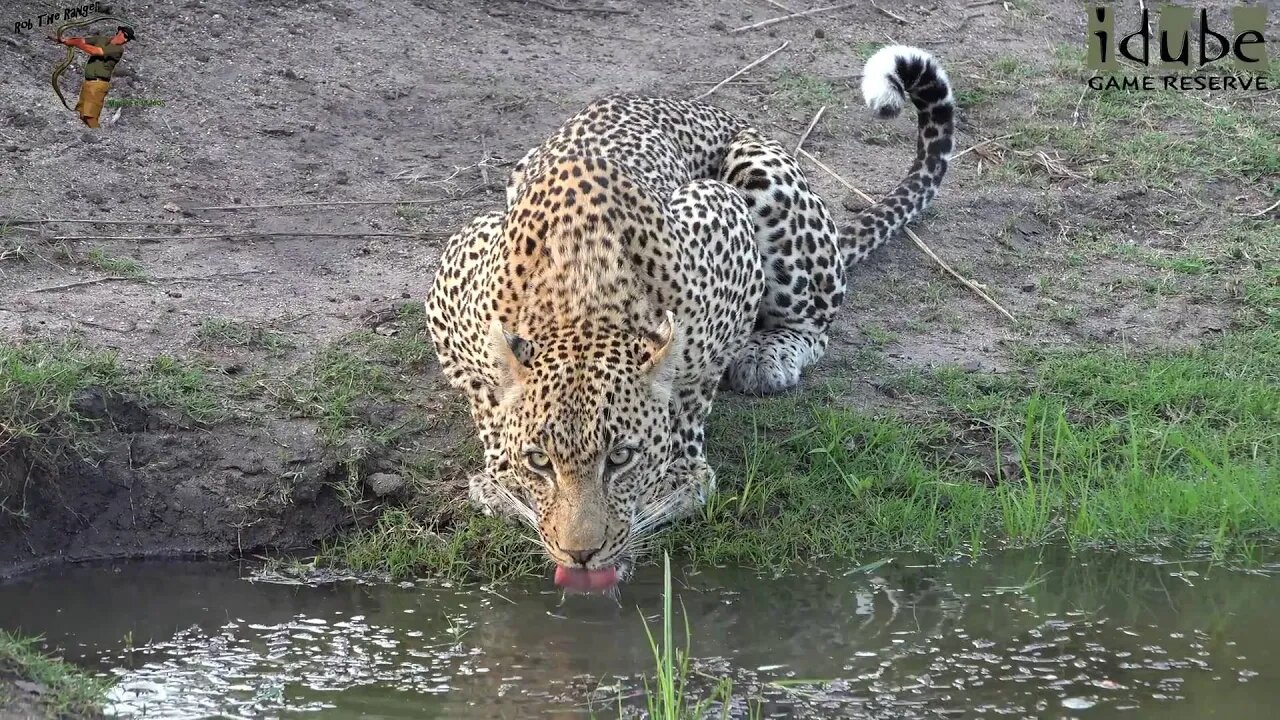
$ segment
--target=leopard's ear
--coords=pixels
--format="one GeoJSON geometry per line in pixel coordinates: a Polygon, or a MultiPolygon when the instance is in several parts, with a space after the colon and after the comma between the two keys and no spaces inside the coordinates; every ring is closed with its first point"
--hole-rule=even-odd
{"type": "Polygon", "coordinates": [[[674,358],[679,353],[681,341],[679,330],[672,312],[667,311],[663,320],[655,329],[646,335],[648,355],[641,364],[642,371],[648,374],[656,382],[664,384],[669,383],[674,358]]]}
{"type": "Polygon", "coordinates": [[[515,334],[506,331],[498,319],[494,318],[490,325],[490,342],[494,363],[504,379],[502,385],[507,386],[523,383],[533,358],[534,348],[532,344],[515,334]]]}

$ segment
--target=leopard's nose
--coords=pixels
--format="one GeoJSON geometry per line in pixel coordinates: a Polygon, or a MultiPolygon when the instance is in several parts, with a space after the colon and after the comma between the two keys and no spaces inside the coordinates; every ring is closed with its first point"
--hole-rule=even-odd
{"type": "Polygon", "coordinates": [[[561,550],[568,556],[584,566],[602,548],[597,548],[578,550],[561,550]]]}

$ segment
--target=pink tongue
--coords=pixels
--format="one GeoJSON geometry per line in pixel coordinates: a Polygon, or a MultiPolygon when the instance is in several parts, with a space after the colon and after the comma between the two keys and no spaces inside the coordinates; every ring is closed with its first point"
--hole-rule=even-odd
{"type": "Polygon", "coordinates": [[[556,585],[570,591],[583,593],[602,592],[616,585],[618,581],[617,568],[608,568],[592,570],[581,568],[569,568],[557,565],[554,578],[556,585]]]}

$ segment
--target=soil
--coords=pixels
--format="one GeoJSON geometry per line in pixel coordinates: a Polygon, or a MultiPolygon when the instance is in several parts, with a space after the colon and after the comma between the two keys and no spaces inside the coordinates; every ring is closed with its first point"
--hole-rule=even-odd
{"type": "Polygon", "coordinates": [[[26,720],[30,718],[42,718],[44,714],[40,707],[39,698],[43,690],[40,686],[4,672],[0,672],[0,716],[9,720],[26,720]]]}
{"type": "MultiPolygon", "coordinates": [[[[0,717],[4,720],[39,720],[50,715],[42,699],[54,690],[46,686],[0,668],[0,717]]],[[[88,716],[80,715],[76,716],[78,720],[90,720],[102,717],[101,712],[88,716]]]]}
{"type": "MultiPolygon", "coordinates": [[[[104,109],[102,129],[86,130],[49,90],[49,73],[62,52],[35,30],[0,35],[0,217],[223,223],[229,227],[51,224],[25,236],[26,254],[0,261],[0,334],[12,341],[79,337],[140,368],[157,356],[203,357],[224,367],[286,372],[406,298],[423,298],[444,238],[477,213],[500,206],[507,166],[588,101],[615,90],[693,97],[785,41],[787,49],[709,98],[790,143],[797,140],[820,104],[829,106],[804,146],[872,196],[888,192],[905,171],[914,148],[913,121],[878,122],[865,112],[857,89],[861,47],[894,41],[928,48],[944,62],[958,90],[990,79],[995,58],[1014,56],[1046,73],[1056,45],[1080,46],[1085,18],[1076,2],[884,4],[909,25],[867,4],[735,34],[727,30],[781,14],[767,2],[455,2],[416,0],[249,3],[179,0],[118,5],[137,25],[109,96],[163,103],[104,109]],[[203,346],[196,331],[209,318],[230,318],[273,329],[293,341],[283,352],[203,346]],[[136,260],[146,279],[122,279],[84,260],[96,248],[103,256],[136,260]],[[199,208],[299,202],[314,206],[220,211],[199,208]],[[382,205],[329,205],[346,200],[388,201],[382,205]],[[817,78],[827,84],[815,91],[796,78],[817,78]],[[302,233],[353,233],[352,237],[308,237],[302,233]]],[[[938,254],[989,289],[1023,323],[1017,327],[943,273],[904,237],[854,271],[854,286],[827,356],[805,381],[847,371],[852,356],[875,344],[895,367],[944,365],[999,372],[1012,367],[1011,341],[1057,346],[1100,341],[1135,348],[1193,344],[1227,326],[1235,310],[1228,292],[1192,298],[1111,291],[1117,278],[1149,271],[1118,260],[1096,265],[1078,285],[1047,294],[1041,278],[1060,275],[1063,228],[1090,222],[1151,247],[1161,239],[1145,229],[1165,196],[1134,199],[1130,183],[992,182],[975,151],[955,163],[936,205],[916,229],[938,254]],[[1070,323],[1053,321],[1055,306],[1078,311],[1070,323]],[[870,339],[871,327],[892,334],[887,342],[870,339]]],[[[53,468],[34,465],[15,451],[0,460],[0,497],[23,490],[25,516],[0,518],[0,576],[51,560],[130,555],[245,552],[310,545],[355,521],[334,486],[348,469],[319,436],[316,421],[288,413],[205,425],[107,392],[79,398],[82,412],[105,420],[92,461],[70,460],[53,468]]],[[[1184,180],[1178,190],[1224,212],[1265,207],[1265,188],[1184,180]]],[[[1001,134],[1004,111],[1028,100],[1015,94],[961,116],[958,149],[1001,134]]],[[[899,404],[864,377],[850,403],[894,409],[899,404]]],[[[4,5],[6,25],[50,11],[46,3],[18,0],[4,5]]],[[[847,195],[836,181],[812,167],[809,179],[838,206],[847,195]]],[[[430,407],[442,385],[427,362],[417,408],[430,407]]],[[[461,422],[420,442],[443,450],[469,429],[461,422]]],[[[363,472],[394,470],[394,460],[376,452],[362,460],[363,472]]],[[[1215,222],[1208,216],[1179,230],[1191,236],[1215,222]]],[[[74,103],[75,70],[64,78],[64,91],[74,103]]]]}

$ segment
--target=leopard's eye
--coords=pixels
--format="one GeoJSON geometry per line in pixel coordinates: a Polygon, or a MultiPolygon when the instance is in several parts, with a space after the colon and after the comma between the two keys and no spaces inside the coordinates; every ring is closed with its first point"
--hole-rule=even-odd
{"type": "Polygon", "coordinates": [[[536,450],[526,451],[525,458],[528,466],[535,471],[541,473],[548,471],[551,467],[551,462],[546,453],[536,450]]]}
{"type": "Polygon", "coordinates": [[[611,452],[607,458],[607,464],[612,470],[623,466],[629,463],[634,455],[634,449],[627,447],[619,447],[611,452]]]}

